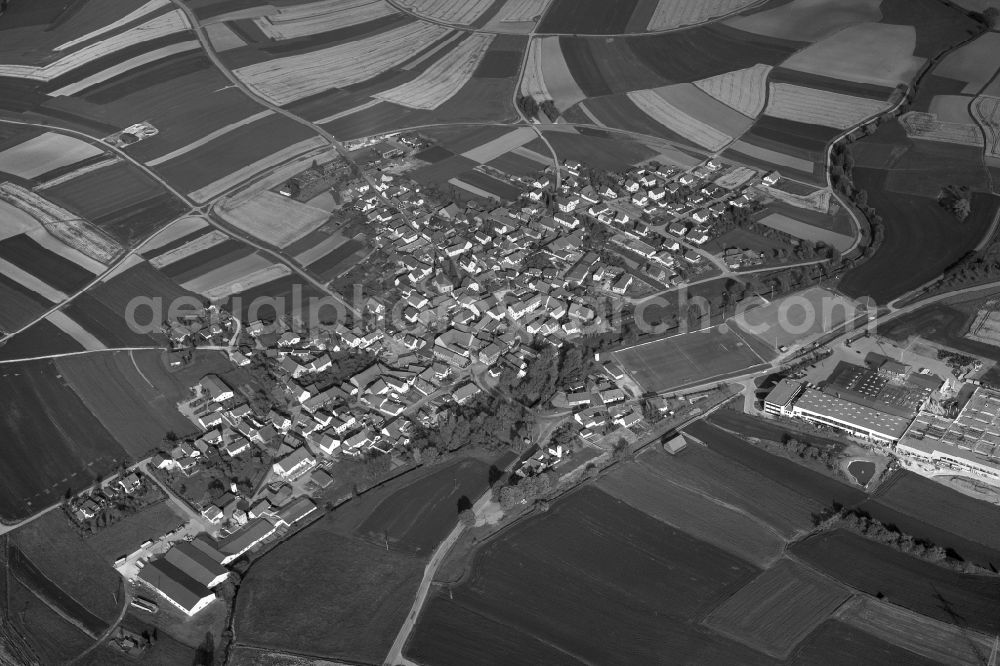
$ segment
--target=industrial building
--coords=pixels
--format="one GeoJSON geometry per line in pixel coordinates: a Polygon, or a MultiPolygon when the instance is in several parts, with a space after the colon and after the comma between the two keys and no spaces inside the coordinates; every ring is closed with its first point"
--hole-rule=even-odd
{"type": "Polygon", "coordinates": [[[815,424],[833,427],[853,435],[886,443],[896,442],[903,434],[911,422],[908,418],[891,414],[843,399],[815,389],[806,389],[792,406],[792,415],[815,424]]]}
{"type": "Polygon", "coordinates": [[[176,566],[165,559],[161,558],[150,562],[139,571],[138,579],[154,590],[172,605],[189,616],[193,616],[212,602],[216,597],[215,593],[176,566]]]}

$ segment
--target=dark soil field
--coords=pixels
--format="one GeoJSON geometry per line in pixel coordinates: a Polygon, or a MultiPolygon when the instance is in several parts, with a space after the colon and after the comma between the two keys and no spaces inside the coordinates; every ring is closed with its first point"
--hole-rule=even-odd
{"type": "Polygon", "coordinates": [[[175,187],[183,192],[191,192],[223,178],[240,169],[298,142],[313,136],[313,131],[279,114],[273,114],[233,130],[193,150],[154,167],[157,172],[175,187]]]}
{"type": "Polygon", "coordinates": [[[80,623],[89,633],[97,635],[108,627],[108,623],[95,616],[75,599],[52,581],[17,547],[11,547],[8,551],[8,573],[29,589],[41,600],[54,609],[80,623]]]}
{"type": "Polygon", "coordinates": [[[512,152],[509,152],[487,163],[488,166],[498,169],[511,175],[526,177],[529,176],[535,176],[544,170],[545,166],[534,160],[522,156],[512,152]]]}
{"type": "Polygon", "coordinates": [[[818,74],[785,68],[780,66],[773,69],[768,76],[768,83],[789,83],[853,96],[884,100],[888,99],[893,92],[893,88],[867,83],[860,83],[838,78],[822,76],[818,74]]]}
{"type": "Polygon", "coordinates": [[[0,302],[4,303],[0,311],[0,329],[7,331],[12,331],[28,323],[52,307],[52,303],[39,294],[0,274],[0,302]]]}
{"type": "Polygon", "coordinates": [[[887,523],[895,524],[902,532],[930,541],[947,549],[951,549],[959,556],[985,567],[1000,569],[1000,508],[960,493],[942,484],[913,473],[901,471],[879,486],[875,499],[864,504],[863,509],[873,517],[887,523]]]}
{"type": "Polygon", "coordinates": [[[55,354],[83,351],[83,347],[71,337],[63,332],[47,320],[43,319],[20,334],[5,342],[0,341],[0,360],[13,360],[31,358],[55,354]]]}
{"type": "Polygon", "coordinates": [[[120,446],[60,376],[54,363],[49,360],[4,365],[0,373],[0,401],[4,406],[0,428],[0,452],[5,463],[0,471],[0,517],[9,520],[23,517],[59,501],[68,489],[78,490],[91,484],[95,476],[114,468],[126,456],[120,446]]]}
{"type": "Polygon", "coordinates": [[[1000,578],[960,574],[850,533],[839,530],[810,538],[796,545],[791,552],[811,565],[847,584],[869,594],[884,595],[885,601],[942,621],[993,634],[1000,630],[1000,578]]]}
{"type": "Polygon", "coordinates": [[[860,664],[906,664],[910,666],[932,666],[938,662],[926,659],[837,620],[828,620],[815,630],[797,649],[788,663],[798,666],[809,666],[822,663],[826,666],[856,666],[860,664]]]}
{"type": "Polygon", "coordinates": [[[395,550],[428,556],[457,524],[460,509],[470,507],[489,487],[489,465],[477,460],[463,460],[443,467],[432,474],[396,491],[378,506],[357,529],[357,533],[377,544],[387,542],[395,550]]]}
{"type": "Polygon", "coordinates": [[[413,156],[417,159],[432,164],[440,162],[450,157],[454,156],[454,154],[446,148],[440,145],[436,145],[421,151],[413,156]]]}
{"type": "Polygon", "coordinates": [[[129,328],[124,317],[125,312],[111,310],[88,292],[80,295],[62,309],[67,315],[96,337],[106,346],[110,348],[121,347],[147,347],[155,344],[152,338],[146,335],[138,333],[129,328]]]}
{"type": "MultiPolygon", "coordinates": [[[[659,152],[620,133],[612,132],[581,133],[577,134],[563,132],[543,131],[546,137],[552,145],[560,162],[569,159],[575,159],[598,169],[617,171],[652,158],[659,152]]],[[[544,143],[539,138],[528,143],[525,147],[542,155],[550,154],[544,143]]]]}
{"type": "Polygon", "coordinates": [[[89,543],[79,535],[61,510],[54,510],[18,529],[11,535],[10,543],[20,549],[36,568],[56,587],[102,622],[105,627],[117,617],[120,606],[115,600],[123,582],[120,575],[90,547],[89,543]]]}
{"type": "Polygon", "coordinates": [[[547,33],[582,34],[619,34],[624,32],[639,0],[622,0],[610,3],[603,0],[553,0],[538,27],[538,32],[547,33]]]}
{"type": "MultiPolygon", "coordinates": [[[[161,299],[165,319],[171,303],[182,297],[199,297],[185,290],[147,263],[143,262],[92,288],[88,293],[115,316],[120,318],[125,317],[132,299],[161,299]]],[[[138,308],[135,315],[138,323],[142,324],[151,323],[156,326],[157,321],[150,322],[146,319],[149,315],[148,308],[138,308]]],[[[158,331],[150,335],[158,342],[165,339],[158,331]]]]}
{"type": "Polygon", "coordinates": [[[885,0],[881,3],[882,23],[913,25],[916,29],[917,37],[914,55],[922,57],[933,57],[950,47],[981,30],[979,24],[955,6],[932,0],[885,0]]]}
{"type": "Polygon", "coordinates": [[[420,134],[434,141],[455,154],[460,154],[484,144],[506,134],[511,131],[509,127],[490,125],[481,125],[471,126],[455,125],[429,128],[425,130],[421,130],[420,134]]]}
{"type": "Polygon", "coordinates": [[[1000,199],[984,195],[974,195],[972,213],[965,221],[960,223],[933,199],[898,194],[885,190],[886,171],[855,167],[854,180],[857,187],[867,190],[870,203],[885,220],[885,240],[873,258],[845,274],[839,286],[840,291],[851,297],[870,296],[879,303],[886,303],[934,278],[976,246],[990,226],[1000,199]]]}
{"type": "Polygon", "coordinates": [[[235,625],[239,643],[261,647],[365,663],[382,663],[409,610],[424,569],[424,560],[335,533],[328,515],[302,531],[255,563],[244,577],[235,603],[235,625]]]}
{"type": "Polygon", "coordinates": [[[684,480],[674,482],[671,475],[664,470],[672,461],[659,449],[641,453],[636,463],[620,465],[615,471],[602,477],[598,484],[602,490],[633,507],[700,540],[714,545],[755,566],[766,567],[780,556],[785,541],[773,528],[754,519],[751,515],[726,505],[717,499],[684,486],[684,480]]]}
{"type": "MultiPolygon", "coordinates": [[[[696,540],[587,485],[557,502],[547,513],[513,526],[478,551],[469,580],[448,592],[440,590],[418,622],[405,653],[417,662],[443,665],[478,663],[546,663],[556,649],[579,662],[609,664],[663,663],[665,653],[673,663],[769,663],[761,655],[697,626],[697,619],[748,581],[757,570],[712,546],[696,540]],[[449,618],[464,617],[472,641],[463,637],[449,618]],[[512,646],[516,631],[525,639],[512,646]]],[[[567,663],[565,656],[553,663],[567,663]]]]}
{"type": "MultiPolygon", "coordinates": [[[[658,122],[638,108],[636,104],[625,94],[617,94],[588,99],[583,102],[588,110],[607,126],[650,136],[659,137],[682,145],[693,146],[691,142],[658,122]]],[[[590,124],[591,120],[587,118],[584,122],[590,124]]]]}
{"type": "Polygon", "coordinates": [[[44,247],[25,234],[20,234],[0,240],[0,257],[37,277],[46,283],[67,294],[77,291],[96,277],[90,272],[44,247]]]}
{"type": "MultiPolygon", "coordinates": [[[[781,442],[784,434],[790,434],[781,425],[772,421],[756,418],[750,415],[730,409],[723,409],[715,412],[706,419],[710,424],[743,436],[754,437],[761,439],[781,442]]],[[[792,435],[798,440],[826,449],[840,450],[845,446],[842,442],[817,435],[796,432],[792,435]]]]}
{"type": "Polygon", "coordinates": [[[307,266],[309,270],[324,276],[334,276],[350,267],[354,264],[348,261],[351,257],[365,249],[365,244],[359,240],[351,239],[307,266]]]}
{"type": "Polygon", "coordinates": [[[183,283],[247,256],[254,252],[253,248],[235,239],[229,239],[223,242],[185,257],[159,269],[165,276],[178,283],[183,283]]]}
{"type": "Polygon", "coordinates": [[[879,328],[879,333],[895,341],[904,343],[912,336],[917,336],[973,354],[1000,361],[1000,348],[963,337],[968,331],[974,315],[944,303],[935,303],[916,310],[893,320],[879,328]]]}
{"type": "Polygon", "coordinates": [[[26,642],[39,662],[45,664],[67,664],[93,644],[93,639],[77,627],[64,619],[24,585],[10,575],[7,601],[12,629],[25,638],[26,642]]]}
{"type": "Polygon", "coordinates": [[[738,30],[719,23],[713,23],[685,30],[656,35],[610,38],[560,37],[560,44],[571,72],[585,94],[591,97],[702,79],[757,64],[777,65],[805,44],[766,37],[738,30]]]}
{"type": "Polygon", "coordinates": [[[135,551],[147,540],[153,540],[184,524],[186,520],[173,509],[170,501],[163,501],[144,508],[139,512],[101,529],[94,535],[87,538],[86,543],[109,565],[119,558],[135,551]]]}
{"type": "Polygon", "coordinates": [[[461,181],[490,193],[500,201],[509,202],[517,201],[521,193],[521,189],[505,181],[502,181],[477,171],[468,171],[457,175],[457,179],[461,181]]]}
{"type": "MultiPolygon", "coordinates": [[[[328,296],[303,280],[300,276],[292,274],[232,295],[225,301],[224,308],[241,316],[243,321],[251,321],[255,319],[273,320],[277,311],[282,310],[277,314],[297,315],[300,308],[308,308],[311,298],[322,299],[328,296]]],[[[325,307],[321,312],[333,312],[325,307]]]]}
{"type": "Polygon", "coordinates": [[[419,183],[445,189],[449,188],[447,181],[461,173],[477,166],[476,162],[460,155],[454,155],[435,162],[431,165],[419,167],[411,172],[409,176],[419,183]]]}
{"type": "Polygon", "coordinates": [[[167,433],[172,432],[181,437],[197,433],[197,427],[176,410],[176,403],[187,395],[187,388],[178,383],[175,376],[164,373],[152,373],[148,376],[139,370],[138,357],[145,353],[158,358],[159,351],[143,352],[106,352],[63,357],[55,360],[55,364],[64,379],[126,451],[135,458],[140,458],[161,446],[167,433]]]}

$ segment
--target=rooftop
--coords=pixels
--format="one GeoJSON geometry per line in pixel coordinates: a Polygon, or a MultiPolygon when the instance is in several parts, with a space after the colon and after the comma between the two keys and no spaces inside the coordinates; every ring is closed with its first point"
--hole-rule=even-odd
{"type": "Polygon", "coordinates": [[[813,389],[807,389],[795,404],[795,408],[804,410],[817,415],[833,419],[866,430],[897,439],[903,435],[910,423],[910,419],[890,414],[813,389]]]}

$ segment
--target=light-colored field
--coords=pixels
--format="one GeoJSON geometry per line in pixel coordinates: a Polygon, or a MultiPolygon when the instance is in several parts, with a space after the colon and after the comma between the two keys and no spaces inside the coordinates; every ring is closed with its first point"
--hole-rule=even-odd
{"type": "Polygon", "coordinates": [[[399,6],[421,16],[437,21],[459,25],[471,25],[493,4],[493,0],[399,0],[399,6]]]}
{"type": "Polygon", "coordinates": [[[378,94],[375,97],[411,108],[427,110],[435,109],[458,93],[471,78],[494,38],[492,34],[474,33],[436,62],[431,65],[414,80],[378,94]]]}
{"type": "Polygon", "coordinates": [[[772,68],[770,65],[757,64],[752,67],[730,72],[694,82],[694,85],[721,102],[741,113],[751,118],[756,118],[764,108],[767,96],[767,78],[772,68]]]}
{"type": "Polygon", "coordinates": [[[714,128],[725,135],[734,137],[739,136],[748,130],[753,123],[752,119],[716,99],[691,83],[682,83],[658,88],[654,91],[671,105],[687,115],[714,128]]]}
{"type": "Polygon", "coordinates": [[[0,170],[23,178],[30,179],[49,171],[67,166],[102,154],[102,149],[92,144],[70,136],[51,132],[47,132],[0,152],[0,170]]]}
{"type": "Polygon", "coordinates": [[[491,161],[505,153],[521,147],[538,137],[531,128],[520,127],[477,147],[466,151],[462,156],[481,164],[491,161]]]}
{"type": "Polygon", "coordinates": [[[214,23],[205,27],[205,32],[213,49],[220,53],[245,46],[246,42],[240,37],[225,23],[214,23]]]}
{"type": "Polygon", "coordinates": [[[60,254],[74,249],[102,267],[111,262],[123,249],[119,243],[91,223],[78,217],[73,213],[16,184],[7,182],[0,184],[0,199],[18,208],[38,221],[42,228],[34,230],[46,236],[50,235],[62,243],[60,254]]]}
{"type": "Polygon", "coordinates": [[[149,239],[142,247],[142,252],[147,252],[155,250],[198,230],[208,226],[208,222],[204,218],[198,217],[187,217],[178,220],[164,228],[149,239]]]}
{"type": "Polygon", "coordinates": [[[702,23],[717,17],[724,16],[741,10],[754,3],[758,0],[659,0],[647,27],[649,31],[667,30],[702,23]]]}
{"type": "Polygon", "coordinates": [[[803,123],[821,125],[841,129],[848,129],[889,108],[889,102],[879,100],[854,96],[785,83],[770,83],[770,97],[764,114],[803,123]]]}
{"type": "Polygon", "coordinates": [[[985,154],[987,158],[995,158],[1000,157],[1000,98],[994,97],[980,96],[973,103],[971,107],[972,114],[983,130],[986,137],[985,144],[985,154]]]}
{"type": "Polygon", "coordinates": [[[337,87],[345,87],[370,79],[401,63],[423,48],[444,36],[449,28],[421,22],[415,22],[368,38],[296,55],[276,59],[251,65],[234,70],[243,82],[276,104],[283,105],[337,87]]]}
{"type": "Polygon", "coordinates": [[[163,163],[185,154],[206,144],[238,128],[257,121],[269,116],[274,113],[271,109],[266,109],[243,119],[216,130],[187,145],[176,149],[166,154],[146,162],[146,165],[152,167],[163,163]]]}
{"type": "Polygon", "coordinates": [[[144,262],[144,259],[138,254],[132,253],[127,256],[106,273],[100,276],[101,283],[106,282],[124,273],[130,269],[144,262]]]}
{"type": "Polygon", "coordinates": [[[521,96],[532,97],[537,101],[542,101],[552,98],[547,89],[542,68],[543,66],[542,45],[545,38],[531,39],[523,74],[520,85],[521,96]]]}
{"type": "Polygon", "coordinates": [[[763,35],[789,40],[815,42],[853,24],[878,21],[883,17],[880,10],[881,0],[794,0],[769,10],[726,20],[727,24],[739,29],[763,35]]]}
{"type": "Polygon", "coordinates": [[[853,243],[853,237],[812,225],[779,213],[772,213],[760,219],[758,223],[775,229],[801,239],[813,242],[821,242],[838,250],[843,251],[850,248],[853,243]]]}
{"type": "Polygon", "coordinates": [[[145,53],[110,67],[85,78],[48,93],[51,96],[69,96],[74,95],[91,87],[145,65],[182,53],[199,49],[201,44],[196,40],[191,40],[165,46],[145,53]]]}
{"type": "Polygon", "coordinates": [[[60,239],[52,235],[46,229],[38,228],[28,232],[28,236],[40,245],[96,275],[103,273],[106,269],[105,265],[77,249],[68,245],[60,239]]]}
{"type": "Polygon", "coordinates": [[[110,154],[104,159],[100,161],[88,164],[36,185],[33,189],[36,192],[42,192],[47,189],[70,181],[85,174],[115,165],[122,159],[116,154],[110,154]]]}
{"type": "Polygon", "coordinates": [[[992,78],[1000,65],[996,57],[1000,50],[1000,32],[986,32],[975,40],[948,54],[934,70],[933,74],[967,82],[961,92],[965,94],[975,94],[980,92],[992,78]]]}
{"type": "Polygon", "coordinates": [[[828,290],[812,287],[796,294],[784,297],[740,313],[729,319],[743,331],[756,337],[772,348],[791,345],[815,337],[831,330],[857,315],[857,307],[853,301],[828,290]]]}
{"type": "Polygon", "coordinates": [[[264,17],[255,18],[254,22],[266,36],[274,40],[291,39],[347,27],[370,21],[396,13],[395,9],[388,3],[381,0],[321,0],[317,2],[311,2],[279,8],[277,12],[264,17]]]}
{"type": "Polygon", "coordinates": [[[25,232],[35,229],[40,227],[40,222],[20,208],[0,199],[0,240],[25,232]]]}
{"type": "Polygon", "coordinates": [[[103,343],[64,313],[59,310],[48,315],[46,319],[64,333],[68,335],[81,345],[86,351],[97,351],[107,349],[103,343]]]}
{"type": "Polygon", "coordinates": [[[743,141],[737,140],[730,147],[731,149],[752,157],[762,160],[775,165],[788,167],[794,169],[805,172],[812,172],[814,164],[808,160],[776,151],[754,145],[743,141]]]}
{"type": "Polygon", "coordinates": [[[233,294],[241,292],[273,281],[291,274],[291,269],[282,264],[273,264],[266,267],[245,275],[229,283],[220,284],[214,288],[208,289],[202,293],[211,300],[222,300],[233,294]]]}
{"type": "Polygon", "coordinates": [[[497,195],[461,180],[457,178],[451,178],[447,182],[475,196],[488,201],[497,198],[497,195]]]}
{"type": "Polygon", "coordinates": [[[794,647],[826,619],[851,596],[849,591],[826,577],[789,560],[782,560],[778,564],[762,573],[708,615],[702,623],[723,634],[772,656],[786,658],[794,647]]]}
{"type": "Polygon", "coordinates": [[[869,634],[910,651],[936,663],[956,666],[987,663],[993,647],[994,638],[969,629],[932,619],[895,605],[866,596],[860,596],[844,606],[838,614],[840,620],[869,634]]]}
{"type": "Polygon", "coordinates": [[[978,125],[971,123],[962,123],[942,122],[934,114],[912,111],[901,116],[899,120],[906,131],[908,137],[927,140],[973,146],[984,146],[983,135],[978,125]]]}
{"type": "Polygon", "coordinates": [[[627,93],[628,97],[645,113],[660,124],[698,145],[713,151],[721,150],[728,144],[732,142],[733,137],[724,133],[688,114],[671,104],[654,90],[641,90],[627,93]]]}
{"type": "Polygon", "coordinates": [[[405,71],[410,71],[421,67],[426,63],[436,58],[440,52],[450,47],[467,36],[467,33],[460,31],[456,31],[446,39],[439,42],[437,46],[425,52],[419,57],[409,61],[399,68],[405,71]]]}
{"type": "Polygon", "coordinates": [[[182,284],[183,288],[202,294],[210,290],[216,289],[222,285],[231,285],[239,281],[244,277],[271,266],[273,262],[260,254],[254,253],[237,260],[231,263],[209,271],[182,284]]]}
{"type": "Polygon", "coordinates": [[[203,250],[208,249],[229,239],[225,233],[219,230],[213,229],[207,233],[169,251],[150,259],[149,264],[156,268],[160,269],[203,250]]]}
{"type": "Polygon", "coordinates": [[[935,95],[931,101],[928,112],[937,116],[937,119],[943,122],[966,124],[975,122],[970,113],[969,108],[973,98],[969,96],[957,95],[935,95]]]}
{"type": "Polygon", "coordinates": [[[751,179],[757,174],[756,170],[746,167],[737,167],[718,178],[713,182],[718,186],[732,190],[740,187],[751,179]]]}
{"type": "Polygon", "coordinates": [[[551,157],[547,157],[522,146],[511,151],[513,153],[531,160],[534,161],[543,166],[547,166],[551,165],[553,161],[551,157]]]}
{"type": "Polygon", "coordinates": [[[849,27],[794,54],[781,65],[786,68],[856,82],[892,87],[910,81],[923,64],[924,59],[913,55],[916,44],[916,31],[913,26],[876,23],[868,23],[849,27]]]}
{"type": "Polygon", "coordinates": [[[79,44],[92,40],[126,25],[141,18],[146,15],[163,7],[170,5],[170,0],[150,0],[142,6],[113,22],[109,23],[76,38],[55,47],[53,50],[59,52],[71,49],[79,44]]]}
{"type": "Polygon", "coordinates": [[[307,250],[295,256],[296,261],[305,266],[310,264],[325,256],[348,241],[349,239],[340,232],[336,232],[307,250]]]}
{"type": "Polygon", "coordinates": [[[200,21],[200,24],[205,27],[219,23],[239,21],[240,20],[250,20],[264,16],[268,16],[277,12],[277,7],[270,4],[262,4],[262,5],[240,9],[215,15],[200,21]]]}
{"type": "Polygon", "coordinates": [[[339,119],[367,109],[382,103],[382,100],[373,97],[371,100],[348,109],[333,114],[315,121],[317,124],[321,125],[332,122],[339,119]]]}
{"type": "Polygon", "coordinates": [[[533,38],[529,46],[528,57],[521,83],[521,95],[531,96],[540,102],[550,98],[559,109],[567,109],[587,98],[570,72],[561,50],[558,37],[551,36],[547,37],[533,38]]]}
{"type": "Polygon", "coordinates": [[[12,280],[28,289],[37,293],[55,303],[61,302],[68,297],[65,293],[51,286],[43,280],[13,264],[4,259],[0,258],[0,275],[12,280]]]}
{"type": "Polygon", "coordinates": [[[519,22],[536,21],[543,13],[550,0],[507,0],[503,7],[499,10],[497,19],[501,22],[519,22]]]}
{"type": "Polygon", "coordinates": [[[227,222],[266,243],[282,248],[321,226],[329,219],[329,213],[323,210],[291,199],[269,190],[265,190],[231,208],[223,205],[216,208],[216,212],[227,222]]]}
{"type": "Polygon", "coordinates": [[[237,186],[257,174],[275,167],[305,152],[327,144],[326,140],[318,136],[301,141],[219,179],[208,185],[188,194],[196,203],[203,203],[237,186]]]}
{"type": "Polygon", "coordinates": [[[8,76],[47,82],[71,71],[98,58],[112,54],[122,49],[161,37],[188,30],[190,25],[185,15],[179,9],[152,19],[138,26],[86,46],[42,67],[26,65],[0,65],[0,76],[8,76]]]}
{"type": "Polygon", "coordinates": [[[771,197],[795,207],[825,213],[830,212],[832,194],[831,190],[818,188],[807,194],[796,194],[779,189],[760,184],[753,187],[765,197],[771,197]]]}

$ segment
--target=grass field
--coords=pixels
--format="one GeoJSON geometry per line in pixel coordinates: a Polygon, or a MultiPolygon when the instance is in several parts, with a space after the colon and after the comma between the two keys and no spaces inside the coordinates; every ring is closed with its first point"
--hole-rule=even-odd
{"type": "Polygon", "coordinates": [[[380,544],[386,541],[396,550],[417,554],[428,555],[448,534],[457,523],[462,498],[473,503],[488,489],[488,465],[476,460],[463,460],[443,467],[434,473],[398,490],[379,504],[357,529],[358,534],[380,544]]]}
{"type": "Polygon", "coordinates": [[[619,2],[609,3],[602,0],[553,0],[539,26],[538,31],[544,33],[593,34],[616,34],[624,32],[640,0],[623,0],[619,2]]]}
{"type": "Polygon", "coordinates": [[[664,468],[669,467],[671,462],[662,451],[652,450],[642,454],[636,463],[622,465],[615,471],[601,478],[598,485],[602,490],[633,507],[704,542],[712,544],[755,566],[763,568],[775,561],[781,554],[785,541],[775,530],[747,512],[735,509],[726,503],[674,482],[664,468]],[[647,462],[657,458],[653,464],[647,462]]]}
{"type": "Polygon", "coordinates": [[[708,330],[682,334],[614,352],[614,356],[645,390],[660,393],[677,387],[711,381],[749,369],[766,361],[744,342],[740,334],[732,331],[721,332],[716,326],[708,330]]]}
{"type": "Polygon", "coordinates": [[[783,560],[761,574],[707,616],[704,623],[711,628],[772,656],[786,658],[798,643],[829,617],[850,595],[849,591],[826,578],[789,560],[783,560]]]}
{"type": "Polygon", "coordinates": [[[102,154],[102,150],[92,144],[70,136],[47,132],[4,150],[0,151],[0,171],[13,174],[22,178],[31,179],[51,171],[69,166],[102,154]]]}
{"type": "Polygon", "coordinates": [[[387,550],[362,540],[333,533],[328,517],[308,527],[289,541],[277,547],[251,569],[241,585],[235,608],[235,624],[240,643],[279,650],[302,652],[355,662],[381,663],[409,609],[423,571],[424,563],[421,559],[387,550]]]}
{"type": "Polygon", "coordinates": [[[998,68],[998,64],[993,56],[1000,47],[1000,33],[992,32],[986,32],[971,42],[948,54],[934,70],[935,75],[958,80],[967,83],[961,92],[965,94],[977,94],[992,80],[998,68]]]}
{"type": "Polygon", "coordinates": [[[787,3],[777,3],[775,7],[747,15],[727,19],[726,24],[750,32],[782,39],[815,42],[853,25],[881,19],[880,0],[795,0],[787,3]]]}
{"type": "Polygon", "coordinates": [[[754,335],[765,344],[774,348],[791,345],[829,331],[855,316],[856,308],[852,301],[827,290],[815,287],[749,310],[735,317],[736,324],[747,334],[754,335]]]}
{"type": "Polygon", "coordinates": [[[48,581],[44,585],[56,588],[106,627],[116,618],[120,607],[115,595],[120,591],[121,580],[117,572],[92,549],[89,543],[78,534],[62,511],[54,510],[16,530],[10,537],[10,543],[23,552],[30,562],[48,581]]]}
{"type": "Polygon", "coordinates": [[[124,451],[58,373],[55,364],[51,360],[4,365],[0,370],[0,395],[5,406],[0,424],[0,444],[5,462],[2,472],[3,482],[0,486],[0,515],[9,520],[22,517],[59,501],[68,489],[80,489],[91,484],[94,476],[114,468],[125,456],[124,451]],[[39,447],[38,442],[46,442],[45,447],[39,447]]]}
{"type": "Polygon", "coordinates": [[[139,512],[101,529],[97,533],[86,540],[87,545],[95,551],[106,563],[111,564],[120,557],[133,553],[147,540],[154,540],[185,523],[185,519],[171,506],[171,502],[167,500],[145,507],[139,512]]]}
{"type": "Polygon", "coordinates": [[[418,662],[439,664],[570,663],[633,664],[662,662],[664,646],[669,646],[671,660],[679,662],[758,664],[766,660],[738,644],[715,636],[697,625],[696,618],[741,587],[757,570],[718,549],[671,528],[592,487],[583,487],[558,502],[546,513],[516,525],[483,546],[476,557],[470,577],[463,584],[433,596],[419,621],[404,654],[418,662]],[[450,618],[468,618],[461,632],[450,618]],[[526,636],[513,645],[513,635],[526,636]]]}
{"type": "Polygon", "coordinates": [[[1000,628],[1000,578],[960,574],[902,553],[859,536],[839,530],[807,539],[793,547],[792,554],[846,584],[872,595],[883,595],[885,601],[947,623],[960,622],[971,629],[995,634],[1000,628]]]}
{"type": "Polygon", "coordinates": [[[868,191],[870,205],[874,206],[885,221],[885,240],[872,259],[848,272],[841,281],[839,289],[850,297],[870,296],[880,303],[885,303],[934,278],[975,246],[989,227],[1000,200],[988,195],[974,195],[971,215],[963,223],[959,223],[932,199],[894,193],[883,189],[887,172],[855,167],[855,185],[868,191]]]}
{"type": "Polygon", "coordinates": [[[917,30],[911,25],[890,25],[883,23],[865,23],[849,27],[791,56],[782,66],[786,68],[861,83],[869,83],[890,87],[910,81],[923,63],[924,59],[913,55],[916,46],[917,30]]]}
{"type": "Polygon", "coordinates": [[[66,382],[71,386],[93,413],[131,456],[138,458],[161,446],[166,434],[171,431],[182,437],[195,433],[196,427],[176,409],[176,403],[187,395],[187,387],[181,386],[174,376],[163,371],[147,375],[139,369],[139,357],[144,356],[143,365],[148,368],[159,362],[160,352],[154,350],[146,352],[106,352],[64,357],[55,361],[56,366],[66,382]]]}
{"type": "MultiPolygon", "coordinates": [[[[815,243],[821,243],[842,253],[850,249],[854,242],[853,234],[838,233],[829,228],[824,228],[815,224],[811,224],[795,216],[804,217],[809,211],[802,211],[803,215],[796,211],[790,215],[776,212],[768,214],[760,218],[757,222],[800,239],[815,243]]],[[[828,218],[831,227],[834,223],[833,218],[828,218]]]]}

